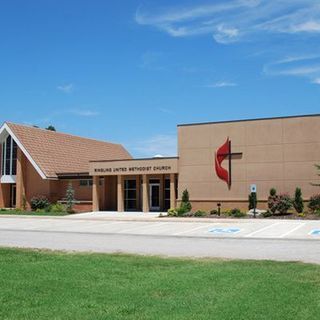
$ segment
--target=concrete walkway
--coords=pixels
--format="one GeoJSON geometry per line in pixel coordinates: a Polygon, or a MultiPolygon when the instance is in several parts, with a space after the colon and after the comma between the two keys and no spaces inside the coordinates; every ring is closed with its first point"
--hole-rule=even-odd
{"type": "Polygon", "coordinates": [[[143,254],[173,256],[233,258],[242,259],[265,259],[285,261],[299,261],[320,263],[320,221],[312,221],[252,219],[188,219],[158,218],[154,215],[135,214],[114,215],[110,214],[97,213],[93,214],[84,214],[61,217],[0,216],[0,246],[38,248],[65,250],[104,252],[119,252],[143,254]]]}

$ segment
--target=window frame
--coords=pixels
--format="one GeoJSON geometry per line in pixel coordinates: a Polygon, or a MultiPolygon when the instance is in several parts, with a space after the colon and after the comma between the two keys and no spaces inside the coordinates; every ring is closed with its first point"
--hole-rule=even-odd
{"type": "Polygon", "coordinates": [[[11,135],[7,135],[3,140],[1,144],[1,152],[2,150],[1,159],[1,176],[16,176],[17,170],[17,152],[16,150],[14,155],[14,149],[16,149],[17,151],[18,146],[14,139],[13,139],[11,135]],[[8,158],[7,155],[8,151],[10,153],[8,158]],[[8,143],[10,143],[10,147],[8,149],[8,143]]]}

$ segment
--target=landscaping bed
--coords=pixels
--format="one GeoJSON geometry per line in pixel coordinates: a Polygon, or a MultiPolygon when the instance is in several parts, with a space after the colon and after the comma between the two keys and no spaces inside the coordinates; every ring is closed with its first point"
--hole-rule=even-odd
{"type": "Polygon", "coordinates": [[[65,211],[59,212],[46,211],[42,210],[32,211],[23,210],[7,209],[0,209],[0,215],[23,215],[42,216],[64,216],[69,215],[69,213],[65,211]]]}
{"type": "Polygon", "coordinates": [[[320,220],[320,194],[314,194],[306,204],[302,197],[302,193],[300,188],[296,188],[294,198],[287,194],[277,194],[277,190],[271,187],[268,199],[268,210],[260,210],[256,209],[256,215],[253,214],[254,208],[258,208],[259,204],[256,193],[249,194],[248,201],[248,212],[235,208],[228,210],[222,208],[220,203],[217,204],[217,209],[214,209],[209,212],[202,210],[192,210],[192,206],[189,197],[189,193],[187,189],[183,191],[180,206],[176,208],[172,208],[168,210],[168,217],[184,217],[213,218],[217,219],[222,218],[224,219],[229,218],[241,218],[252,219],[256,218],[263,219],[276,219],[309,220],[320,220]]]}

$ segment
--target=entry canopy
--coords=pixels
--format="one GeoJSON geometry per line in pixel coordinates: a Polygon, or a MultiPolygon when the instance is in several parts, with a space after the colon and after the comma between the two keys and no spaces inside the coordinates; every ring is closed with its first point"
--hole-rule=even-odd
{"type": "Polygon", "coordinates": [[[126,175],[161,174],[165,174],[178,173],[178,157],[171,157],[169,158],[161,158],[139,159],[112,161],[91,161],[89,166],[90,168],[88,173],[92,176],[103,176],[126,175]]]}

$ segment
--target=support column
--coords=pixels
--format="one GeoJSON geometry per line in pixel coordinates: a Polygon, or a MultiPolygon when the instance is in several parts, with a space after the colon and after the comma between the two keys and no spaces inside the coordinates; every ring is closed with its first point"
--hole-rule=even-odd
{"type": "Polygon", "coordinates": [[[160,188],[159,193],[160,191],[159,197],[160,207],[160,211],[163,211],[164,209],[164,184],[165,182],[164,177],[165,179],[164,175],[160,175],[160,188]]]}
{"type": "Polygon", "coordinates": [[[16,178],[16,208],[22,209],[26,209],[26,205],[25,184],[25,172],[24,174],[25,168],[25,157],[19,147],[17,150],[17,157],[16,178]]]}
{"type": "MultiPolygon", "coordinates": [[[[103,212],[106,208],[106,177],[103,177],[102,180],[102,184],[100,190],[99,189],[101,199],[100,204],[100,208],[103,212]]],[[[100,185],[100,182],[99,183],[100,185]]]]}
{"type": "Polygon", "coordinates": [[[93,176],[93,180],[92,193],[93,191],[92,199],[93,203],[92,210],[94,211],[98,211],[100,210],[99,201],[100,196],[99,191],[99,176],[93,176]]]}
{"type": "Polygon", "coordinates": [[[117,177],[117,211],[119,212],[123,212],[124,210],[124,199],[123,176],[119,175],[117,177]]]}
{"type": "Polygon", "coordinates": [[[147,175],[142,175],[142,180],[143,178],[142,185],[142,208],[143,212],[148,212],[150,211],[149,204],[149,189],[148,191],[149,185],[147,175]]]}
{"type": "Polygon", "coordinates": [[[175,174],[170,174],[170,208],[175,208],[176,206],[176,200],[175,183],[175,174]]]}
{"type": "Polygon", "coordinates": [[[142,209],[142,205],[140,199],[141,201],[141,185],[140,176],[138,176],[140,175],[136,176],[136,207],[137,211],[141,211],[142,209]]]}

